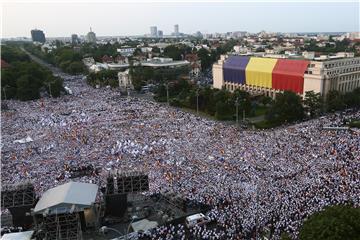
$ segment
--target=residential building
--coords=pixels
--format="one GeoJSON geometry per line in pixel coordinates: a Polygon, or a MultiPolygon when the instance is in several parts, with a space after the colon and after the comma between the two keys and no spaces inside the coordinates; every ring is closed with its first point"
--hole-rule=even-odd
{"type": "Polygon", "coordinates": [[[102,62],[105,63],[113,63],[114,61],[113,57],[112,56],[104,55],[102,58],[102,62]]]}
{"type": "Polygon", "coordinates": [[[56,45],[52,45],[47,43],[43,44],[42,43],[41,50],[41,51],[45,53],[49,53],[53,51],[53,50],[57,48],[56,45]]]}
{"type": "Polygon", "coordinates": [[[117,49],[117,52],[121,54],[123,56],[132,56],[136,49],[137,48],[126,47],[122,47],[124,48],[117,49]]]}
{"type": "Polygon", "coordinates": [[[31,30],[31,33],[32,41],[35,42],[45,43],[46,41],[45,35],[43,31],[42,30],[34,29],[35,30],[31,30]]]}

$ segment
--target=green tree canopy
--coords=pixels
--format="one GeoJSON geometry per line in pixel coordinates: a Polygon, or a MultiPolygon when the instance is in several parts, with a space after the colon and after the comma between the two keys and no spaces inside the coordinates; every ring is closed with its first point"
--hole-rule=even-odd
{"type": "Polygon", "coordinates": [[[165,47],[164,51],[164,55],[167,57],[172,58],[174,60],[181,60],[182,58],[182,53],[180,49],[178,47],[174,45],[170,45],[170,46],[165,47]]]}
{"type": "Polygon", "coordinates": [[[305,94],[304,104],[305,108],[305,109],[310,115],[310,117],[314,117],[319,115],[322,111],[323,107],[323,99],[320,93],[316,93],[313,91],[307,91],[305,94]]]}
{"type": "Polygon", "coordinates": [[[356,240],[360,239],[360,208],[356,208],[349,206],[332,206],[325,208],[325,210],[316,213],[306,220],[300,230],[300,234],[299,236],[300,240],[356,240]]]}
{"type": "Polygon", "coordinates": [[[7,46],[2,49],[2,54],[5,54],[11,62],[11,67],[1,70],[1,81],[2,99],[10,99],[15,98],[23,101],[37,99],[40,97],[41,90],[49,92],[50,87],[52,90],[52,96],[55,97],[60,96],[60,94],[63,89],[62,84],[62,80],[53,76],[51,72],[34,62],[30,61],[29,57],[24,57],[24,52],[17,46],[7,46]]]}
{"type": "Polygon", "coordinates": [[[304,109],[302,104],[301,97],[292,92],[288,91],[283,92],[285,93],[281,93],[277,94],[276,98],[274,103],[270,109],[267,116],[267,120],[271,122],[278,123],[293,122],[298,120],[302,120],[304,116],[304,109]]]}
{"type": "Polygon", "coordinates": [[[335,111],[343,109],[345,106],[345,105],[344,101],[343,96],[340,92],[335,90],[332,90],[328,92],[326,100],[327,110],[330,111],[335,111]]]}
{"type": "Polygon", "coordinates": [[[209,51],[204,48],[202,48],[198,50],[197,54],[199,58],[201,61],[201,66],[202,70],[208,69],[212,65],[213,61],[212,57],[209,51]]]}

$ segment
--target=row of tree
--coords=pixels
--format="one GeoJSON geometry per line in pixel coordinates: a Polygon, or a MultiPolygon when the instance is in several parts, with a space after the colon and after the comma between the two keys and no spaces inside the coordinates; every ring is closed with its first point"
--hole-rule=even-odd
{"type": "Polygon", "coordinates": [[[59,67],[65,72],[72,74],[77,74],[86,72],[86,68],[82,61],[82,54],[76,51],[70,46],[63,46],[60,44],[57,48],[50,51],[45,49],[43,53],[40,46],[38,46],[31,44],[25,44],[24,47],[25,49],[36,56],[37,56],[49,63],[59,67]]]}
{"type": "Polygon", "coordinates": [[[167,101],[169,95],[169,103],[174,106],[195,109],[206,113],[215,117],[220,120],[232,120],[236,118],[236,107],[239,115],[244,112],[247,116],[254,116],[257,107],[264,106],[268,107],[265,118],[269,126],[274,126],[303,120],[307,118],[311,118],[316,117],[326,112],[341,110],[347,108],[356,108],[360,107],[360,88],[355,89],[353,92],[345,93],[341,93],[337,91],[330,91],[325,99],[318,93],[311,91],[306,93],[304,99],[292,92],[288,91],[278,94],[274,100],[268,97],[256,98],[252,98],[249,93],[243,91],[237,90],[232,93],[224,89],[221,90],[208,87],[203,87],[199,88],[195,85],[183,80],[166,84],[159,85],[155,93],[155,100],[162,102],[167,101]]]}
{"type": "Polygon", "coordinates": [[[307,51],[312,51],[324,53],[328,54],[330,53],[345,52],[343,51],[352,52],[356,52],[354,46],[359,45],[360,45],[358,42],[354,45],[352,45],[350,40],[349,39],[345,39],[341,41],[335,41],[331,39],[330,37],[329,42],[325,43],[325,46],[317,46],[318,42],[317,41],[313,39],[306,42],[305,41],[305,45],[302,48],[302,50],[307,51]]]}
{"type": "Polygon", "coordinates": [[[109,70],[101,70],[103,71],[95,72],[97,73],[93,72],[89,73],[87,77],[87,82],[90,86],[94,87],[98,86],[100,87],[111,86],[109,87],[114,88],[118,87],[119,82],[118,81],[117,71],[109,70]]]}
{"type": "MultiPolygon", "coordinates": [[[[213,49],[200,48],[198,51],[196,48],[191,48],[185,45],[180,44],[178,45],[171,45],[165,48],[163,56],[172,58],[175,60],[180,60],[184,58],[186,54],[192,53],[197,54],[198,57],[201,62],[201,66],[202,70],[205,70],[210,68],[214,62],[218,60],[221,54],[224,54],[231,51],[236,44],[238,44],[238,41],[232,39],[223,44],[219,44],[219,46],[213,49]]],[[[208,42],[204,41],[201,42],[204,44],[208,44],[208,42]]]]}
{"type": "Polygon", "coordinates": [[[220,90],[207,87],[198,88],[196,85],[192,84],[185,80],[180,80],[167,84],[162,84],[157,87],[154,98],[160,102],[166,102],[169,94],[169,104],[178,107],[183,107],[201,111],[215,117],[220,120],[234,120],[236,117],[236,104],[238,104],[238,112],[243,112],[244,110],[246,114],[252,114],[253,109],[250,96],[247,92],[237,90],[232,93],[224,89],[220,90]]]}
{"type": "Polygon", "coordinates": [[[16,46],[3,45],[2,48],[1,58],[11,65],[9,67],[1,70],[1,81],[2,99],[8,99],[31,100],[41,98],[41,93],[46,92],[53,97],[59,97],[63,88],[62,78],[54,77],[50,71],[30,60],[30,58],[16,46]]]}
{"type": "MultiPolygon", "coordinates": [[[[328,206],[323,210],[312,215],[305,221],[300,229],[299,239],[304,240],[340,240],[344,239],[351,240],[358,240],[360,235],[360,208],[356,208],[349,205],[340,205],[336,206],[328,206]]],[[[290,240],[291,238],[287,234],[283,234],[281,240],[290,240]]]]}
{"type": "Polygon", "coordinates": [[[351,92],[343,93],[333,90],[329,92],[325,99],[318,93],[311,91],[306,92],[304,99],[292,92],[286,91],[277,95],[266,114],[266,120],[269,126],[277,126],[285,123],[289,123],[319,116],[327,112],[332,112],[349,108],[360,108],[360,87],[351,92]]]}
{"type": "Polygon", "coordinates": [[[144,67],[140,65],[134,66],[130,63],[129,73],[135,90],[139,91],[145,85],[149,83],[153,83],[157,84],[162,82],[166,82],[179,79],[183,77],[188,76],[189,71],[189,67],[187,66],[171,68],[158,68],[144,67]]]}

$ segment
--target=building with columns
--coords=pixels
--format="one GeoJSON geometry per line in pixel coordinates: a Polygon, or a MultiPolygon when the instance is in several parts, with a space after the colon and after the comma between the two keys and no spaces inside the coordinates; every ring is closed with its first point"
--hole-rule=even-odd
{"type": "Polygon", "coordinates": [[[285,90],[292,91],[304,97],[306,91],[313,91],[324,96],[331,90],[337,90],[341,92],[349,92],[360,86],[360,57],[355,57],[350,53],[339,53],[335,56],[321,56],[312,60],[300,59],[281,59],[262,57],[222,55],[219,61],[213,64],[213,87],[220,89],[224,87],[230,91],[238,89],[247,91],[254,95],[263,94],[270,97],[275,98],[276,94],[285,90]]]}

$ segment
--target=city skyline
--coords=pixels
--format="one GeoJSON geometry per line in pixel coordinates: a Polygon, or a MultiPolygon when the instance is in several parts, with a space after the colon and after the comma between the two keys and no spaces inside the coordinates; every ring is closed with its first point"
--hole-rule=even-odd
{"type": "Polygon", "coordinates": [[[190,34],[199,31],[205,33],[242,31],[253,32],[259,32],[263,30],[270,32],[352,32],[359,31],[359,2],[333,3],[322,2],[313,3],[305,2],[247,3],[243,2],[233,3],[198,2],[194,3],[185,2],[181,3],[151,3],[147,2],[125,3],[97,3],[91,2],[87,4],[81,3],[67,4],[53,3],[30,3],[9,2],[3,4],[2,10],[3,14],[2,38],[15,37],[30,37],[30,29],[42,29],[47,37],[69,37],[73,34],[86,35],[90,26],[98,36],[128,36],[149,34],[149,27],[154,26],[163,31],[165,35],[170,35],[173,31],[174,25],[178,24],[181,32],[190,34]],[[23,22],[18,20],[18,16],[22,16],[27,21],[23,22]],[[77,20],[81,17],[81,21],[77,20]]]}

